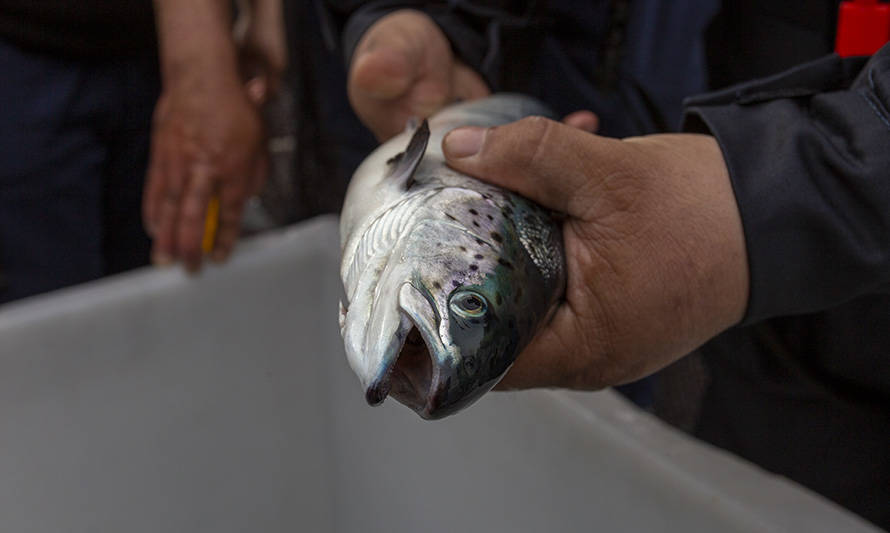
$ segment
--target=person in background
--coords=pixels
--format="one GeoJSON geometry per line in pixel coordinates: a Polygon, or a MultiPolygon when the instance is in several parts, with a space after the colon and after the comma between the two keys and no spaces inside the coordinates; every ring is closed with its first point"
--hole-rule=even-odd
{"type": "Polygon", "coordinates": [[[248,30],[246,37],[251,46],[247,55],[249,72],[239,71],[238,52],[232,35],[230,3],[223,0],[196,0],[192,2],[173,0],[155,0],[163,89],[155,112],[151,154],[143,208],[146,228],[153,238],[152,261],[159,266],[180,260],[188,270],[197,270],[201,265],[205,222],[211,198],[219,200],[219,224],[211,259],[223,262],[231,252],[238,237],[243,209],[247,198],[258,191],[265,177],[265,158],[262,123],[257,108],[275,88],[285,65],[284,42],[280,0],[251,0],[254,31],[248,30]],[[245,90],[244,75],[251,77],[245,90]]]}
{"type": "Polygon", "coordinates": [[[67,2],[47,0],[1,0],[0,5],[0,118],[0,264],[6,283],[0,290],[0,303],[66,286],[147,263],[150,244],[140,221],[139,208],[148,152],[152,113],[159,92],[155,29],[150,1],[93,2],[67,2]]]}
{"type": "Polygon", "coordinates": [[[408,116],[429,114],[453,101],[508,89],[537,95],[562,114],[590,108],[599,118],[599,135],[537,117],[496,128],[455,130],[442,144],[453,168],[517,191],[567,216],[564,229],[568,260],[567,303],[520,357],[503,382],[505,388],[554,387],[596,389],[641,378],[694,351],[704,375],[690,388],[676,388],[693,404],[688,431],[819,492],[884,527],[890,527],[890,278],[890,45],[871,58],[830,56],[838,2],[768,2],[614,1],[468,2],[327,2],[331,22],[341,34],[349,71],[348,94],[356,113],[381,140],[401,130],[408,116]],[[681,101],[705,88],[707,80],[722,84],[744,82],[760,76],[768,77],[681,101]],[[683,133],[656,134],[682,124],[683,133]]]}
{"type": "Polygon", "coordinates": [[[153,147],[145,199],[145,220],[155,238],[153,256],[158,265],[180,260],[192,270],[201,262],[200,241],[204,226],[203,214],[210,196],[217,193],[222,201],[220,233],[212,257],[222,261],[233,248],[243,200],[260,183],[262,127],[255,107],[273,88],[286,60],[273,35],[281,21],[274,12],[281,0],[253,0],[254,23],[244,34],[245,49],[253,50],[253,82],[245,89],[238,67],[229,2],[221,0],[172,1],[62,2],[55,0],[0,0],[0,66],[4,82],[0,86],[0,249],[0,304],[147,264],[152,246],[140,216],[150,143],[153,147]]]}

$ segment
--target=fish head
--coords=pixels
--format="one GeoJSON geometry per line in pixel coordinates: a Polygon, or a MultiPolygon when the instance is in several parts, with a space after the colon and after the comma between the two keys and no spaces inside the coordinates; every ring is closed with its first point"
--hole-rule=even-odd
{"type": "Polygon", "coordinates": [[[533,321],[536,313],[528,294],[522,295],[523,280],[516,266],[505,260],[497,247],[452,224],[439,222],[421,225],[397,254],[397,266],[388,265],[387,270],[396,277],[383,276],[376,294],[398,294],[397,298],[384,309],[378,306],[374,311],[375,319],[389,314],[389,324],[399,324],[394,328],[370,327],[364,349],[365,359],[376,362],[366,369],[364,382],[367,402],[375,406],[389,395],[427,419],[437,419],[454,413],[478,399],[501,379],[531,335],[520,326],[533,321]]]}

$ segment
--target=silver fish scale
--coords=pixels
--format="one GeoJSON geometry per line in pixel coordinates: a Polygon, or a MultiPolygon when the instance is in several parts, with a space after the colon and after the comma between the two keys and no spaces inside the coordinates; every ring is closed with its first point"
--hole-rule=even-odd
{"type": "Polygon", "coordinates": [[[554,256],[553,251],[561,249],[561,236],[552,220],[546,219],[537,213],[529,210],[524,215],[516,217],[515,222],[519,239],[524,248],[545,279],[550,280],[556,279],[562,276],[563,260],[562,256],[554,256]]]}
{"type": "Polygon", "coordinates": [[[396,242],[405,234],[414,220],[414,215],[425,206],[427,200],[438,192],[436,189],[422,191],[403,199],[389,208],[377,217],[369,226],[364,233],[351,263],[347,280],[347,284],[352,287],[371,259],[383,253],[387,254],[391,252],[396,242]]]}

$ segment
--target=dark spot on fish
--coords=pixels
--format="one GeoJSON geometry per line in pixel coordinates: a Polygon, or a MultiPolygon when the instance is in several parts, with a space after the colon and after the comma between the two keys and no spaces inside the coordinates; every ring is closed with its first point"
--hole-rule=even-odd
{"type": "Polygon", "coordinates": [[[457,219],[451,215],[447,213],[445,213],[446,217],[453,221],[457,222],[457,219]]]}
{"type": "Polygon", "coordinates": [[[483,259],[483,255],[481,254],[475,254],[474,257],[475,259],[479,260],[483,259]]]}
{"type": "Polygon", "coordinates": [[[480,214],[476,210],[471,208],[469,211],[473,216],[480,214]]]}
{"type": "Polygon", "coordinates": [[[459,246],[459,248],[462,252],[466,252],[468,250],[463,246],[459,246]]]}
{"type": "Polygon", "coordinates": [[[476,238],[476,243],[481,246],[481,245],[485,245],[486,243],[480,239],[476,238]]]}
{"type": "Polygon", "coordinates": [[[478,265],[474,264],[472,264],[468,267],[473,271],[477,271],[478,269],[478,265]]]}
{"type": "Polygon", "coordinates": [[[501,305],[503,301],[503,300],[502,296],[500,292],[496,292],[495,298],[498,305],[501,305]]]}
{"type": "Polygon", "coordinates": [[[487,200],[491,198],[491,195],[487,193],[481,193],[481,196],[485,199],[487,200]]]}
{"type": "Polygon", "coordinates": [[[509,217],[512,216],[513,212],[512,208],[509,206],[505,206],[502,210],[502,212],[505,216],[509,217]]]}
{"type": "Polygon", "coordinates": [[[455,288],[459,287],[463,284],[457,280],[452,280],[452,283],[455,288]]]}
{"type": "Polygon", "coordinates": [[[476,227],[480,227],[480,226],[474,219],[473,224],[476,227]]]}
{"type": "Polygon", "coordinates": [[[439,289],[441,289],[442,288],[440,283],[437,281],[436,280],[433,284],[434,288],[439,289]]]}
{"type": "Polygon", "coordinates": [[[499,243],[503,242],[503,237],[497,232],[491,232],[490,235],[494,241],[498,242],[499,243]]]}
{"type": "Polygon", "coordinates": [[[489,221],[493,221],[493,217],[489,214],[487,214],[486,217],[487,217],[489,221]]]}
{"type": "Polygon", "coordinates": [[[502,258],[498,258],[498,263],[506,268],[511,270],[514,268],[511,262],[502,258]]]}

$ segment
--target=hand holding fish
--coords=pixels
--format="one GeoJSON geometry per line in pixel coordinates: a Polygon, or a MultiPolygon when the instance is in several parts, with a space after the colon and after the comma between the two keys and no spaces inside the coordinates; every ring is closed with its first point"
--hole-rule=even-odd
{"type": "Polygon", "coordinates": [[[537,116],[495,128],[464,128],[453,131],[443,140],[443,151],[450,167],[515,192],[567,216],[563,226],[567,274],[566,297],[551,321],[533,338],[498,388],[563,387],[593,389],[624,383],[647,375],[681,357],[742,318],[748,299],[748,269],[742,224],[721,152],[714,138],[698,134],[658,135],[621,140],[607,139],[537,116]]]}
{"type": "Polygon", "coordinates": [[[453,55],[449,41],[439,27],[426,15],[414,10],[400,10],[382,18],[368,29],[357,45],[349,71],[348,92],[351,105],[363,123],[382,141],[402,132],[407,121],[412,118],[425,118],[458,99],[469,100],[487,96],[490,91],[481,77],[453,55]]]}

